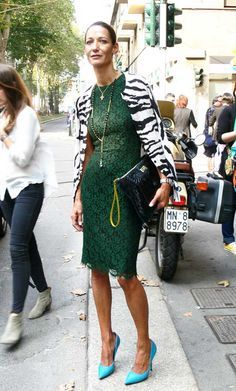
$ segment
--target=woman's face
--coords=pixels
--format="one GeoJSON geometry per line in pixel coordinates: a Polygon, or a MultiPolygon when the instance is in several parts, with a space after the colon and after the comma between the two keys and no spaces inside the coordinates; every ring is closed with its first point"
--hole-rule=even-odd
{"type": "Polygon", "coordinates": [[[5,91],[1,86],[0,84],[0,108],[5,106],[7,103],[7,97],[5,91]]]}
{"type": "Polygon", "coordinates": [[[98,25],[94,25],[87,31],[85,45],[85,53],[87,57],[90,64],[95,67],[100,67],[106,65],[112,64],[112,58],[114,53],[117,53],[118,49],[118,44],[116,43],[113,45],[109,32],[106,28],[98,25]]]}

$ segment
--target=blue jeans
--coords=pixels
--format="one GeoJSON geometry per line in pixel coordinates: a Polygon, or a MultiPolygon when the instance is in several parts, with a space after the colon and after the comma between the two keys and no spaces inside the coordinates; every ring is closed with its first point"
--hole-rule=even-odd
{"type": "Polygon", "coordinates": [[[6,192],[4,200],[0,201],[0,205],[5,218],[11,228],[10,244],[11,262],[13,277],[13,297],[12,312],[19,313],[23,310],[24,304],[28,289],[30,276],[39,292],[41,292],[47,289],[47,283],[45,278],[41,260],[38,250],[33,230],[39,215],[42,206],[44,195],[44,186],[42,182],[41,184],[31,184],[21,191],[15,199],[12,200],[7,190],[6,192]]]}
{"type": "MultiPolygon", "coordinates": [[[[223,242],[226,244],[231,244],[229,243],[235,242],[234,229],[234,217],[235,213],[234,212],[233,218],[226,223],[224,223],[222,224],[222,228],[223,242]]],[[[234,200],[236,206],[236,192],[234,192],[234,200]]]]}

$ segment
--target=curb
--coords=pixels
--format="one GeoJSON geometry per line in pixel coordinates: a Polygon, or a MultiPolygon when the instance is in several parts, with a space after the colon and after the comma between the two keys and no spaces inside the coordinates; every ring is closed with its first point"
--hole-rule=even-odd
{"type": "Polygon", "coordinates": [[[39,120],[40,124],[44,124],[48,122],[52,122],[59,119],[65,118],[64,114],[63,116],[62,116],[55,118],[50,119],[41,121],[40,122],[39,120]]]}

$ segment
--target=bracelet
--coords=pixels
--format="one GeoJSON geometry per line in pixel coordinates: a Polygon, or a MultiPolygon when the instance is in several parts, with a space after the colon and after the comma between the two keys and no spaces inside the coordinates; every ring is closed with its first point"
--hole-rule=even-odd
{"type": "Polygon", "coordinates": [[[173,182],[172,181],[170,178],[161,178],[160,180],[160,184],[162,184],[166,183],[170,185],[172,185],[173,182]]]}
{"type": "Polygon", "coordinates": [[[4,131],[3,130],[0,136],[0,139],[3,143],[4,141],[8,136],[8,134],[4,131]]]}

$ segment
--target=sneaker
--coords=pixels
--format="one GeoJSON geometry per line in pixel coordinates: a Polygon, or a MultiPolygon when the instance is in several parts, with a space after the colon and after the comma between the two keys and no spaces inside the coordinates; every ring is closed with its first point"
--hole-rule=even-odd
{"type": "Polygon", "coordinates": [[[224,249],[229,252],[235,255],[236,255],[236,242],[233,242],[229,244],[224,244],[224,249]]]}

